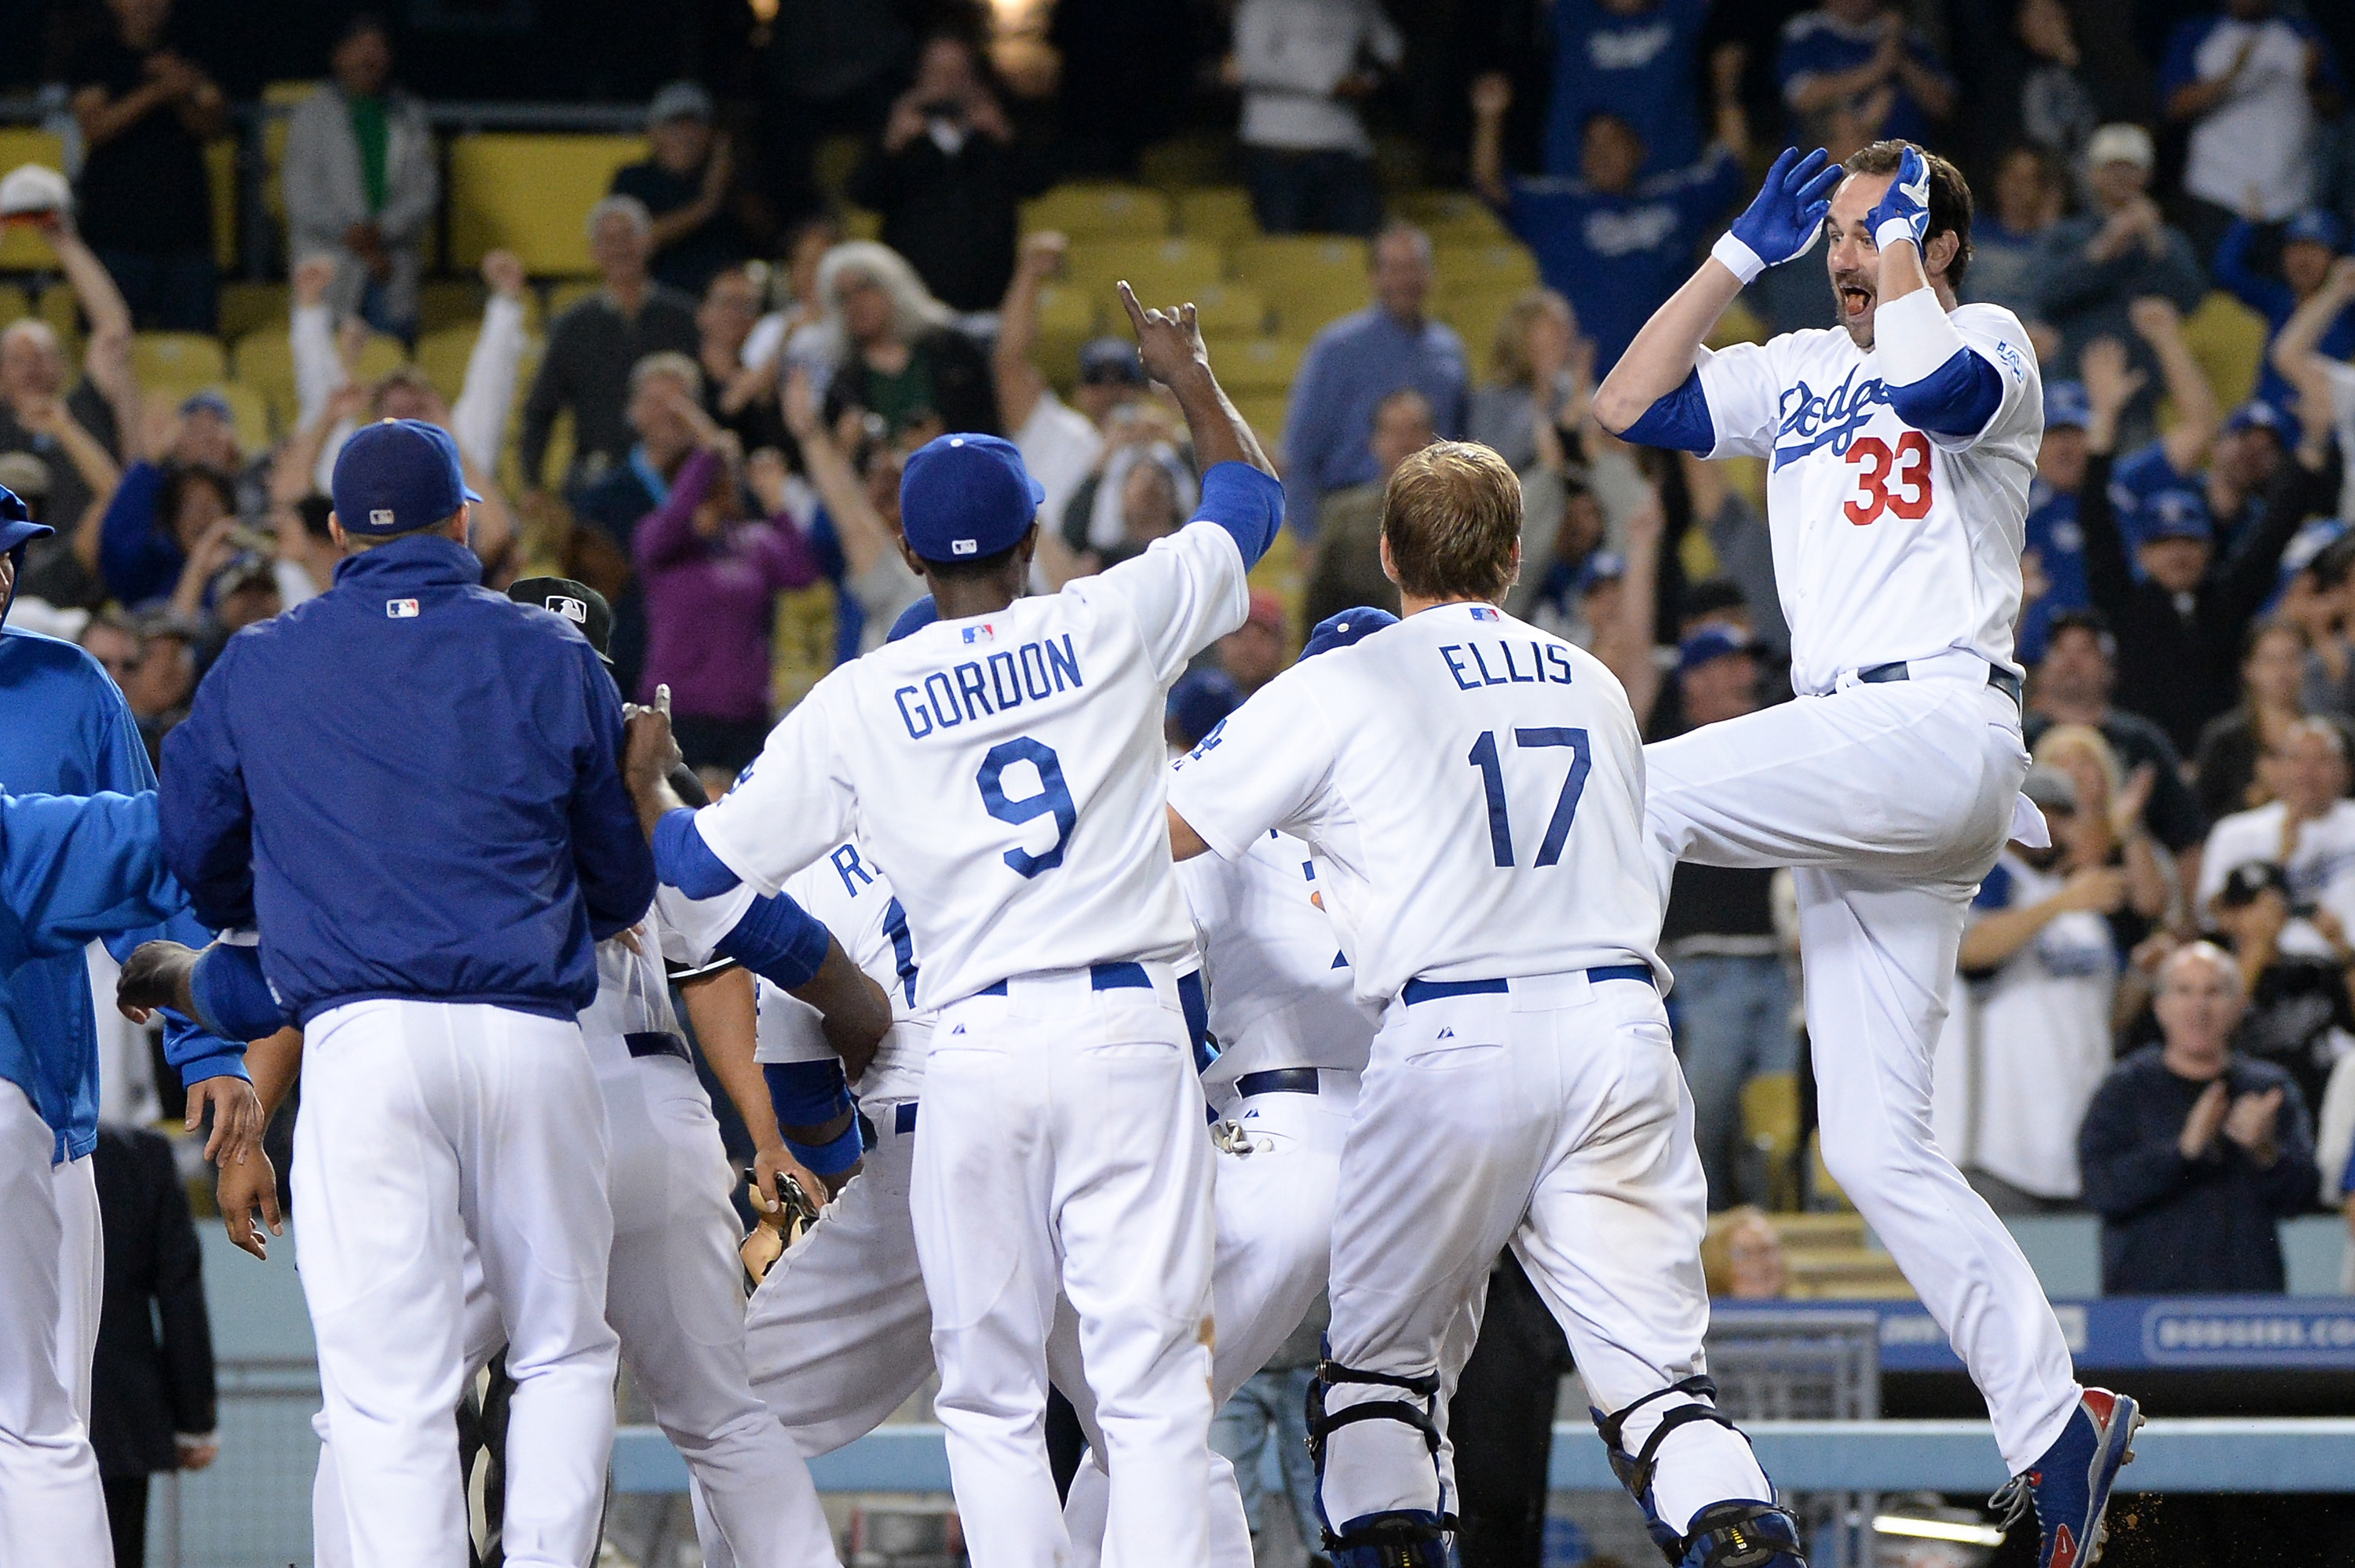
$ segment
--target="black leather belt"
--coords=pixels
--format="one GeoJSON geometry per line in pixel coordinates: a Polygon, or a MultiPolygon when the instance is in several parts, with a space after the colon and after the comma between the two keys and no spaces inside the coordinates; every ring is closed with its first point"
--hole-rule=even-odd
{"type": "Polygon", "coordinates": [[[1320,1091],[1319,1071],[1312,1067],[1267,1070],[1243,1075],[1234,1081],[1236,1092],[1241,1097],[1278,1093],[1315,1095],[1320,1091]]]}
{"type": "MultiPolygon", "coordinates": [[[[1882,683],[1910,680],[1910,670],[1906,662],[1898,661],[1859,671],[1857,680],[1863,683],[1882,683]]],[[[1988,666],[1987,684],[2002,692],[2017,705],[2022,703],[2022,684],[2020,679],[1991,662],[1988,666]]]]}
{"type": "Polygon", "coordinates": [[[686,1042],[677,1033],[666,1031],[627,1033],[623,1037],[631,1058],[671,1056],[692,1065],[692,1054],[686,1042]]]}

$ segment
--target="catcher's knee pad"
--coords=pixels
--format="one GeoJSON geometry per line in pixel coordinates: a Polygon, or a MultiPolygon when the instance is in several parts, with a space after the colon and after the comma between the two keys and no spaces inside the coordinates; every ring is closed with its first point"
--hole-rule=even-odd
{"type": "Polygon", "coordinates": [[[1324,1526],[1323,1542],[1337,1568],[1445,1568],[1448,1558],[1443,1537],[1458,1524],[1453,1514],[1419,1510],[1391,1510],[1349,1519],[1337,1531],[1325,1511],[1322,1488],[1328,1436],[1341,1427],[1375,1419],[1399,1422],[1419,1432],[1435,1467],[1442,1441],[1436,1415],[1437,1373],[1411,1376],[1369,1372],[1348,1367],[1328,1358],[1320,1361],[1306,1397],[1307,1442],[1318,1478],[1317,1514],[1324,1526]],[[1328,1414],[1326,1394],[1331,1386],[1348,1383],[1391,1388],[1414,1397],[1369,1401],[1328,1414]]]}
{"type": "Polygon", "coordinates": [[[1343,1530],[1336,1531],[1328,1524],[1323,1532],[1323,1546],[1334,1568],[1448,1568],[1449,1555],[1443,1537],[1454,1520],[1427,1510],[1391,1510],[1350,1520],[1343,1530]]]}
{"type": "Polygon", "coordinates": [[[1806,1568],[1795,1518],[1784,1510],[1759,1501],[1729,1501],[1711,1505],[1694,1517],[1678,1561],[1678,1568],[1806,1568]]]}
{"type": "Polygon", "coordinates": [[[1716,1385],[1706,1375],[1689,1378],[1639,1398],[1611,1416],[1591,1408],[1590,1413],[1604,1443],[1613,1470],[1642,1510],[1648,1532],[1671,1568],[1688,1568],[1688,1537],[1661,1520],[1651,1492],[1659,1451],[1666,1439],[1679,1427],[1698,1422],[1710,1422],[1738,1432],[1732,1420],[1715,1408],[1716,1385]],[[1665,1400],[1682,1400],[1662,1414],[1657,1424],[1636,1454],[1627,1454],[1621,1440],[1628,1419],[1645,1406],[1665,1400]]]}

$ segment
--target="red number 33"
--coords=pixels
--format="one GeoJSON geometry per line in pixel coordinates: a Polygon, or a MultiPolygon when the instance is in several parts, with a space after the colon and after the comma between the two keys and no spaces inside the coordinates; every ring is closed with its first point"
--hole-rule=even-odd
{"type": "Polygon", "coordinates": [[[1894,450],[1878,437],[1860,437],[1852,443],[1845,458],[1850,465],[1862,465],[1859,494],[1843,504],[1844,514],[1852,524],[1864,527],[1879,520],[1885,510],[1906,521],[1917,521],[1928,514],[1933,500],[1930,446],[1924,434],[1911,429],[1903,434],[1894,450]],[[1893,471],[1897,492],[1890,487],[1893,471]]]}

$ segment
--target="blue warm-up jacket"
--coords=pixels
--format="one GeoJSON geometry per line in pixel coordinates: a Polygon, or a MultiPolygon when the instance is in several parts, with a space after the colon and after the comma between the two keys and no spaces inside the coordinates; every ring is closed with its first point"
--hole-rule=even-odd
{"type": "MultiPolygon", "coordinates": [[[[129,705],[98,661],[73,644],[20,630],[0,630],[0,791],[21,795],[140,794],[155,789],[155,777],[129,705]]],[[[77,948],[26,961],[12,974],[0,1004],[0,1077],[17,1086],[57,1135],[54,1160],[82,1159],[94,1149],[100,1093],[98,1045],[91,983],[81,951],[77,948]]],[[[186,1084],[225,1075],[243,1076],[242,1046],[213,1038],[167,1012],[165,1053],[186,1084]]],[[[144,940],[165,937],[198,946],[211,937],[187,912],[183,897],[160,927],[146,920],[103,933],[119,959],[144,940]]]]}
{"type": "MultiPolygon", "coordinates": [[[[71,959],[76,974],[81,973],[81,950],[90,941],[155,926],[185,909],[186,896],[163,865],[154,794],[82,796],[0,795],[0,1061],[57,1132],[64,1151],[55,1158],[80,1158],[94,1148],[94,1111],[86,1130],[75,1127],[70,1103],[64,1122],[40,1104],[41,1090],[82,1088],[78,1075],[59,1083],[52,1069],[60,1062],[79,1066],[74,1052],[22,1031],[17,1022],[20,983],[29,977],[37,996],[56,959],[71,959]]],[[[209,1041],[216,1059],[182,1068],[190,1081],[230,1074],[245,1076],[240,1053],[209,1041]]],[[[95,1104],[95,1056],[91,1050],[88,1089],[95,1104]]]]}
{"type": "Polygon", "coordinates": [[[264,974],[299,1022],[339,1003],[378,998],[487,1003],[570,1020],[597,992],[593,944],[642,918],[656,887],[652,858],[619,772],[623,718],[613,684],[590,644],[563,619],[482,588],[477,558],[448,537],[415,535],[346,558],[329,592],[233,636],[198,688],[189,717],[166,738],[161,810],[166,856],[201,918],[219,929],[257,929],[264,974]]]}

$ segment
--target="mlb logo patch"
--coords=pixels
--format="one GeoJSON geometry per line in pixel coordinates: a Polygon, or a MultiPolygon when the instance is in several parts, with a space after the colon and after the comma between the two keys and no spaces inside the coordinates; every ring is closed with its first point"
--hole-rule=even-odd
{"type": "Polygon", "coordinates": [[[386,602],[386,613],[389,619],[415,619],[420,614],[420,601],[413,598],[389,600],[386,602]]]}
{"type": "Polygon", "coordinates": [[[559,596],[547,599],[547,608],[576,624],[585,625],[588,620],[588,607],[584,601],[573,598],[559,596]]]}
{"type": "Polygon", "coordinates": [[[371,527],[389,530],[394,527],[397,520],[395,513],[390,509],[374,509],[369,514],[369,523],[371,527]]]}
{"type": "Polygon", "coordinates": [[[1485,605],[1476,605],[1471,608],[1472,619],[1480,621],[1495,621],[1500,618],[1499,610],[1485,605]]]}
{"type": "Polygon", "coordinates": [[[963,628],[962,640],[966,646],[995,641],[994,623],[985,622],[977,626],[963,628]]]}
{"type": "Polygon", "coordinates": [[[977,555],[977,541],[970,539],[956,539],[950,542],[953,554],[959,556],[977,555]]]}

